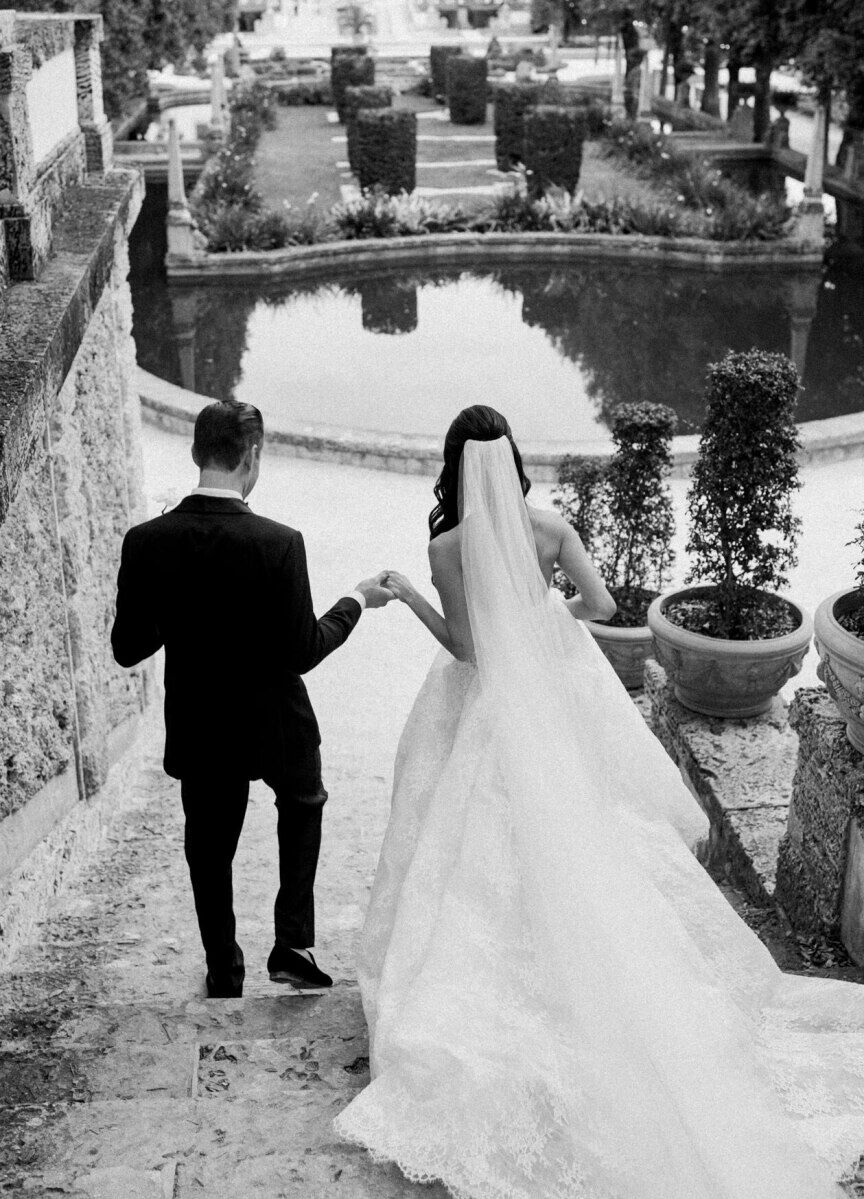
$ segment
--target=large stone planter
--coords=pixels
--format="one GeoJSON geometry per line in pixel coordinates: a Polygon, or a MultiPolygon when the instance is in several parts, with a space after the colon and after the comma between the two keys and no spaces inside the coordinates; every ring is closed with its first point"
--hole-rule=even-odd
{"type": "Polygon", "coordinates": [[[792,601],[788,601],[799,615],[799,627],[783,637],[747,642],[718,639],[687,631],[670,622],[663,613],[672,601],[712,589],[706,585],[668,593],[655,599],[648,610],[648,623],[654,638],[655,656],[672,682],[676,698],[686,707],[703,715],[736,718],[754,716],[766,711],[784,683],[799,671],[811,639],[813,626],[810,615],[792,601]]]}
{"type": "Polygon", "coordinates": [[[848,590],[838,592],[822,602],[817,609],[815,619],[815,645],[820,657],[820,664],[817,672],[846,723],[848,740],[858,752],[864,754],[864,641],[841,627],[837,618],[859,606],[862,600],[856,591],[848,590]]]}
{"type": "Polygon", "coordinates": [[[643,687],[645,661],[654,655],[652,632],[647,625],[634,628],[617,627],[586,620],[584,623],[615,670],[622,683],[630,690],[637,690],[643,687]]]}

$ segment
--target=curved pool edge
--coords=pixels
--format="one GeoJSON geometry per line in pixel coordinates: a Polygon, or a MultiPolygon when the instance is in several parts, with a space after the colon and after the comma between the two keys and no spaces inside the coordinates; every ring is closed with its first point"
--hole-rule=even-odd
{"type": "MultiPolygon", "coordinates": [[[[301,457],[408,474],[437,476],[441,463],[441,441],[421,436],[353,431],[338,433],[309,426],[299,429],[267,428],[267,445],[288,456],[301,457]]],[[[189,435],[199,410],[213,400],[152,375],[139,366],[136,375],[143,416],[147,423],[170,431],[189,435]]],[[[823,463],[864,456],[864,412],[800,423],[801,446],[800,464],[823,463]]],[[[569,454],[607,458],[614,448],[587,441],[537,445],[528,442],[521,446],[524,463],[535,482],[555,482],[561,458],[569,454]]],[[[686,478],[698,452],[699,434],[675,436],[672,445],[672,477],[686,478]]]]}
{"type": "Polygon", "coordinates": [[[636,259],[667,265],[725,270],[757,266],[783,271],[822,269],[823,250],[787,239],[776,242],[716,242],[698,238],[669,238],[639,235],[537,232],[533,233],[453,233],[418,235],[389,238],[338,241],[266,251],[206,252],[189,257],[169,253],[164,261],[168,278],[175,283],[214,283],[237,278],[262,278],[325,273],[335,269],[460,263],[465,259],[564,261],[581,258],[636,259]]]}

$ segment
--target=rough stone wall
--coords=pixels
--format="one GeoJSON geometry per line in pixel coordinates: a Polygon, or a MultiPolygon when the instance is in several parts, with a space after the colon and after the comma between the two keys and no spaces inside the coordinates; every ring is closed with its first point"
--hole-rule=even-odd
{"type": "Polygon", "coordinates": [[[53,404],[47,431],[36,445],[0,533],[0,819],[20,809],[50,778],[73,765],[76,715],[85,795],[92,795],[104,781],[108,763],[107,743],[110,732],[140,710],[142,681],[138,674],[121,671],[112,661],[109,640],[120,546],[125,529],[142,518],[138,400],[134,388],[134,360],[125,230],[118,227],[112,271],[71,368],[53,404]]]}
{"type": "Polygon", "coordinates": [[[59,551],[54,518],[49,463],[43,442],[37,442],[19,491],[0,531],[0,821],[24,805],[48,780],[68,766],[73,754],[72,722],[73,712],[68,656],[65,643],[65,624],[59,551]]]}
{"type": "Polygon", "coordinates": [[[801,931],[835,935],[839,934],[851,822],[864,823],[864,760],[847,741],[845,724],[824,687],[799,689],[790,707],[790,723],[799,736],[799,751],[786,832],[780,846],[776,896],[795,927],[801,931]]]}

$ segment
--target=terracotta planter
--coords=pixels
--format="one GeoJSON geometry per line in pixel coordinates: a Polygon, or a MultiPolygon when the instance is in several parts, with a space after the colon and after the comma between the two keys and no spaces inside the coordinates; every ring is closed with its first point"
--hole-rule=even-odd
{"type": "Polygon", "coordinates": [[[749,717],[764,712],[786,681],[798,673],[812,637],[813,625],[809,614],[792,601],[788,601],[799,617],[798,629],[782,637],[751,641],[731,641],[690,632],[675,625],[666,618],[663,611],[672,601],[700,594],[714,588],[699,586],[665,594],[655,600],[648,610],[648,623],[654,638],[655,657],[667,673],[677,699],[686,707],[704,715],[724,717],[749,717]]]}
{"type": "Polygon", "coordinates": [[[647,625],[634,628],[617,627],[586,620],[584,623],[615,670],[622,683],[630,690],[642,689],[645,661],[654,654],[652,633],[647,625]]]}
{"type": "Polygon", "coordinates": [[[838,591],[819,605],[815,617],[815,644],[820,660],[817,673],[824,683],[847,725],[847,738],[857,751],[864,754],[864,640],[845,630],[839,623],[837,618],[859,606],[862,598],[855,590],[838,591]]]}

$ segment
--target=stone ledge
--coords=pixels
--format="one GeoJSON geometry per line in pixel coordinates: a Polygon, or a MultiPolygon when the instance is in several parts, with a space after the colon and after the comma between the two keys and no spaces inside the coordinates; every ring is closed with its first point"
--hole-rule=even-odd
{"type": "Polygon", "coordinates": [[[4,291],[3,336],[0,345],[0,525],[4,520],[36,438],[42,431],[50,400],[56,395],[70,368],[110,274],[115,257],[115,236],[118,228],[128,233],[143,200],[143,184],[138,173],[118,171],[90,179],[66,193],[62,215],[55,228],[53,253],[38,281],[17,283],[4,291]]]}
{"type": "Polygon", "coordinates": [[[674,698],[664,670],[653,660],[647,661],[644,686],[651,703],[651,724],[708,816],[711,827],[707,866],[720,870],[755,903],[766,906],[774,903],[778,849],[786,827],[798,746],[796,735],[787,722],[785,704],[778,697],[766,714],[745,721],[706,718],[689,711],[674,698]]]}
{"type": "Polygon", "coordinates": [[[422,264],[463,261],[467,257],[482,257],[492,260],[571,260],[589,257],[617,260],[641,259],[671,265],[694,265],[721,270],[758,266],[780,270],[822,269],[823,253],[803,244],[785,240],[774,243],[718,242],[695,238],[669,238],[633,235],[562,233],[474,233],[466,232],[345,241],[267,251],[245,251],[229,253],[205,253],[192,257],[168,254],[165,265],[170,279],[212,283],[236,277],[264,277],[296,274],[306,277],[342,265],[355,269],[384,267],[399,264],[422,264]]]}

